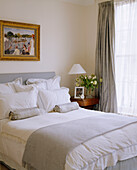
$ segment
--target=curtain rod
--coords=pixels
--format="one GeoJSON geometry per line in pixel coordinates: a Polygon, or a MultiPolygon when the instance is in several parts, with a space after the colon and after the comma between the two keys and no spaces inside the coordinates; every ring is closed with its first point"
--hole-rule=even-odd
{"type": "Polygon", "coordinates": [[[97,2],[98,4],[101,3],[111,1],[109,0],[96,0],[96,4],[97,2]]]}
{"type": "MultiPolygon", "coordinates": [[[[105,2],[108,2],[112,0],[95,0],[97,4],[105,2]]],[[[130,0],[114,0],[114,4],[116,1],[116,3],[121,2],[128,2],[130,0]]]]}

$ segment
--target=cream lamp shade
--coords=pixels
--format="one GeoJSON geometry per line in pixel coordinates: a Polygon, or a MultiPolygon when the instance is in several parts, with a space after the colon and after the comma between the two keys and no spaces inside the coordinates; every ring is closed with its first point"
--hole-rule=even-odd
{"type": "Polygon", "coordinates": [[[70,70],[68,74],[85,74],[86,72],[82,67],[80,64],[74,64],[70,70]]]}

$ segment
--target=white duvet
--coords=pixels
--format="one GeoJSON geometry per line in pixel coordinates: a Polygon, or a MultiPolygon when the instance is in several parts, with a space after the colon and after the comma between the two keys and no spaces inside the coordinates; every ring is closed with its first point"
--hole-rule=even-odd
{"type": "MultiPolygon", "coordinates": [[[[120,160],[120,161],[128,159],[137,156],[137,123],[120,129],[115,131],[110,132],[104,135],[99,136],[82,144],[77,147],[68,155],[65,166],[65,170],[77,170],[81,169],[86,170],[102,170],[106,167],[113,166],[120,160]]],[[[21,166],[22,164],[22,159],[25,148],[25,145],[30,135],[36,130],[42,127],[49,126],[49,125],[61,123],[82,118],[96,116],[100,116],[100,114],[106,114],[100,112],[82,109],[81,109],[63,114],[59,113],[51,113],[22,120],[15,121],[3,120],[2,127],[0,139],[1,144],[0,150],[3,154],[7,156],[15,162],[21,166]]]]}

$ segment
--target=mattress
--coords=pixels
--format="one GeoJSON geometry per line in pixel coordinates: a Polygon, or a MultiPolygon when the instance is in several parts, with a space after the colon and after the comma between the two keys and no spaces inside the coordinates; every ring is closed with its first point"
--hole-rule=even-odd
{"type": "MultiPolygon", "coordinates": [[[[92,170],[90,169],[99,170],[104,169],[107,167],[116,165],[117,162],[129,159],[137,156],[137,137],[136,133],[137,129],[137,124],[133,124],[123,128],[116,131],[111,132],[107,134],[99,136],[82,144],[77,147],[68,155],[65,166],[65,170],[77,170],[75,169],[92,170]]],[[[85,110],[80,108],[79,110],[74,111],[63,114],[57,113],[50,113],[43,116],[38,116],[27,119],[15,121],[11,121],[7,120],[2,124],[1,137],[1,141],[3,150],[1,150],[2,154],[9,158],[19,166],[22,167],[22,159],[26,144],[27,140],[32,133],[36,130],[42,127],[69,121],[93,116],[100,116],[101,112],[85,110]]]]}

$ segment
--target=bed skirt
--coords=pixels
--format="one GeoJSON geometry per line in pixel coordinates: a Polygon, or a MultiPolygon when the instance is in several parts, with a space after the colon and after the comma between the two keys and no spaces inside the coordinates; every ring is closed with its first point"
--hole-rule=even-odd
{"type": "MultiPolygon", "coordinates": [[[[137,157],[136,157],[123,161],[118,162],[115,166],[111,167],[105,168],[105,170],[137,170],[137,157]]],[[[26,169],[22,167],[18,164],[12,160],[10,159],[6,156],[0,153],[0,163],[4,163],[5,164],[9,166],[7,167],[11,167],[8,169],[13,170],[26,170],[26,169]]]]}

